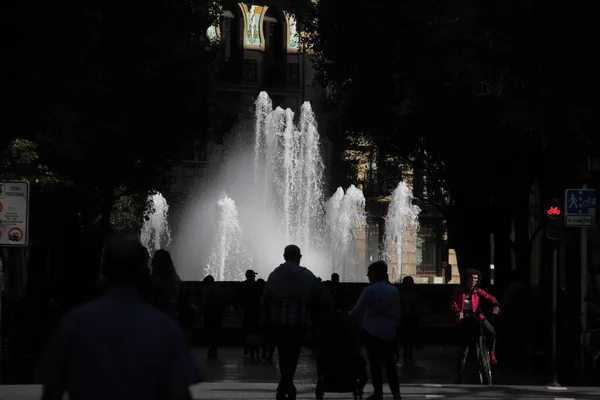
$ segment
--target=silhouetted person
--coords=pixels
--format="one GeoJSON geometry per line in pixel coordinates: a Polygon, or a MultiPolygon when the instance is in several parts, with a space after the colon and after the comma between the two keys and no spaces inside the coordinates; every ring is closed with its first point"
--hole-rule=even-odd
{"type": "Polygon", "coordinates": [[[399,379],[394,354],[397,342],[397,332],[400,321],[400,305],[398,289],[388,282],[387,264],[380,260],[369,265],[367,274],[371,285],[365,288],[356,304],[348,314],[352,317],[362,316],[363,333],[371,372],[371,376],[374,392],[367,400],[383,400],[383,385],[381,363],[385,368],[388,376],[389,386],[395,400],[400,399],[399,379]]]}
{"type": "Polygon", "coordinates": [[[405,276],[402,281],[402,289],[400,293],[401,323],[401,331],[403,339],[404,351],[403,357],[404,356],[406,362],[413,362],[414,358],[414,348],[417,335],[419,318],[419,312],[418,299],[415,290],[415,284],[414,279],[410,276],[405,276]]]}
{"type": "Polygon", "coordinates": [[[202,280],[204,285],[202,296],[201,304],[200,308],[203,316],[203,320],[204,328],[208,342],[209,347],[208,352],[208,357],[216,357],[221,340],[222,332],[222,326],[226,305],[224,297],[213,276],[209,275],[202,280]]]}
{"type": "MultiPolygon", "coordinates": [[[[265,317],[261,311],[260,322],[260,331],[259,329],[261,340],[261,358],[265,361],[271,363],[273,362],[274,346],[273,327],[266,320],[265,322],[265,317]]],[[[258,279],[256,283],[258,290],[262,298],[266,284],[265,279],[258,279]]]]}
{"type": "Polygon", "coordinates": [[[339,274],[335,273],[334,272],[331,276],[331,283],[332,283],[336,284],[340,282],[340,279],[339,274]]]}
{"type": "Polygon", "coordinates": [[[276,268],[269,276],[262,298],[263,311],[269,324],[273,326],[279,358],[280,380],[277,390],[277,400],[287,399],[292,400],[296,398],[296,390],[293,380],[301,351],[303,338],[306,332],[309,321],[310,305],[315,305],[318,310],[329,310],[332,300],[324,287],[310,270],[300,266],[301,254],[300,249],[294,245],[288,245],[284,251],[284,257],[285,263],[276,268]]]}
{"type": "Polygon", "coordinates": [[[444,273],[445,283],[447,284],[451,282],[452,280],[452,271],[453,267],[451,264],[447,263],[446,267],[444,269],[444,273]]]}
{"type": "Polygon", "coordinates": [[[200,381],[200,375],[180,329],[173,319],[144,302],[138,294],[143,281],[148,276],[148,253],[138,240],[124,239],[114,239],[106,249],[103,265],[103,273],[108,285],[106,296],[77,308],[66,314],[36,373],[37,378],[43,385],[43,400],[58,400],[63,398],[63,393],[68,392],[70,399],[86,400],[183,399],[191,400],[189,386],[200,381]]]}
{"type": "Polygon", "coordinates": [[[156,251],[152,259],[152,263],[153,299],[153,303],[157,308],[176,319],[178,319],[179,313],[179,295],[181,284],[181,280],[177,274],[170,254],[168,251],[162,249],[156,251]]]}
{"type": "Polygon", "coordinates": [[[249,355],[254,360],[259,359],[259,337],[261,310],[261,300],[262,290],[256,282],[256,277],[257,273],[252,270],[247,270],[245,274],[246,280],[242,283],[241,294],[240,298],[242,307],[242,326],[245,336],[245,340],[244,355],[249,355]]]}
{"type": "Polygon", "coordinates": [[[340,279],[339,274],[333,273],[331,276],[331,280],[325,283],[326,287],[334,301],[336,308],[345,312],[348,312],[349,305],[342,287],[340,283],[340,279]]]}

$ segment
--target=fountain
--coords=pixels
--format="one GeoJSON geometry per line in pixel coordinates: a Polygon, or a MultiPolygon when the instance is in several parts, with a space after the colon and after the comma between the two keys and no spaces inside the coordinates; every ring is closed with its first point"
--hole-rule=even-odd
{"type": "Polygon", "coordinates": [[[419,228],[419,223],[418,219],[420,211],[419,207],[412,204],[413,200],[412,192],[407,183],[401,181],[393,192],[385,222],[385,248],[384,252],[386,261],[390,267],[390,280],[395,281],[402,278],[403,267],[407,266],[409,262],[417,263],[417,236],[419,228]],[[415,256],[414,260],[411,260],[411,255],[415,256]]]}
{"type": "Polygon", "coordinates": [[[169,249],[171,242],[171,231],[168,222],[168,215],[169,207],[166,200],[161,193],[157,192],[148,196],[147,204],[147,208],[144,213],[144,222],[140,236],[140,241],[148,250],[152,255],[156,250],[163,249],[169,249]]]}
{"type": "Polygon", "coordinates": [[[219,216],[218,221],[213,249],[206,266],[207,275],[211,273],[217,281],[231,280],[235,280],[244,274],[245,270],[251,266],[252,260],[246,251],[243,243],[242,228],[238,216],[238,212],[234,201],[225,194],[217,203],[219,216]]]}
{"type": "MultiPolygon", "coordinates": [[[[303,254],[302,263],[316,275],[326,279],[332,271],[338,272],[342,281],[364,281],[367,277],[356,273],[358,265],[363,267],[366,259],[357,255],[357,243],[365,230],[365,198],[358,188],[351,185],[345,193],[340,187],[326,203],[323,186],[324,166],[320,152],[320,139],[314,114],[308,101],[302,105],[298,120],[290,109],[274,108],[271,99],[262,91],[255,102],[256,109],[254,127],[244,130],[244,124],[228,142],[227,150],[217,170],[207,175],[211,179],[198,195],[194,196],[178,225],[173,254],[175,264],[183,280],[197,280],[209,273],[219,280],[244,280],[244,268],[253,268],[263,279],[283,261],[283,248],[289,244],[298,244],[303,254]]],[[[390,237],[390,247],[395,243],[402,243],[402,234],[390,237]]],[[[399,224],[397,214],[390,214],[390,225],[399,224]]]]}
{"type": "Polygon", "coordinates": [[[357,272],[358,268],[365,262],[357,255],[357,236],[360,232],[364,233],[366,226],[365,203],[365,198],[361,190],[351,185],[345,193],[340,186],[326,204],[326,212],[332,251],[331,255],[332,259],[331,264],[332,272],[337,272],[342,280],[347,281],[351,281],[364,280],[363,276],[358,276],[357,272]]]}
{"type": "Polygon", "coordinates": [[[255,138],[255,182],[262,178],[264,184],[258,185],[265,208],[273,210],[272,216],[283,221],[282,232],[286,241],[298,244],[306,253],[315,249],[321,249],[322,241],[321,221],[323,216],[323,195],[322,186],[324,166],[320,156],[319,139],[315,118],[309,102],[305,102],[302,106],[298,127],[294,125],[294,114],[290,109],[284,110],[279,107],[272,111],[272,102],[263,91],[256,101],[257,119],[255,138]]]}

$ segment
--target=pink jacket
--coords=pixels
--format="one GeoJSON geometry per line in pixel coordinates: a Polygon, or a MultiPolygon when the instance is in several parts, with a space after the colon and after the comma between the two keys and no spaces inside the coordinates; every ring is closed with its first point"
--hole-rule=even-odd
{"type": "MultiPolygon", "coordinates": [[[[450,306],[453,313],[455,313],[458,323],[458,313],[463,312],[464,306],[465,294],[465,290],[462,285],[455,288],[452,295],[451,302],[450,306]]],[[[473,311],[475,314],[478,310],[479,300],[480,295],[482,297],[494,305],[499,307],[499,303],[495,297],[490,294],[479,288],[474,288],[472,296],[472,303],[473,311]]],[[[483,315],[479,313],[479,318],[483,320],[483,315]]]]}

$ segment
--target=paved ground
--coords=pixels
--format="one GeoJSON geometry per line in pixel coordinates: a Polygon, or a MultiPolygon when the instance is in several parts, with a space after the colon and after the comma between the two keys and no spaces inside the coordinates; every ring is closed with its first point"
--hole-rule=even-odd
{"type": "MultiPolygon", "coordinates": [[[[404,399],[527,399],[552,399],[559,400],[582,399],[600,399],[600,388],[570,387],[561,387],[555,388],[544,385],[545,378],[516,371],[503,370],[499,367],[494,369],[495,386],[465,385],[452,385],[457,350],[453,347],[428,346],[417,351],[415,366],[410,368],[399,365],[401,371],[402,393],[404,399]]],[[[192,391],[195,399],[255,399],[273,399],[278,377],[277,366],[262,362],[257,364],[242,356],[241,348],[222,348],[217,359],[206,359],[206,348],[192,349],[206,381],[193,387],[192,391]]],[[[314,384],[316,372],[314,361],[309,351],[303,351],[296,378],[299,399],[314,399],[314,384]]],[[[0,400],[28,400],[39,399],[41,388],[37,385],[0,386],[0,400]]],[[[352,399],[351,394],[326,394],[324,399],[352,399]]],[[[372,391],[372,387],[368,384],[365,391],[368,396],[372,391]]]]}
{"type": "MultiPolygon", "coordinates": [[[[206,359],[206,349],[201,348],[193,349],[194,353],[206,382],[230,382],[234,383],[257,382],[274,383],[278,382],[278,373],[276,365],[261,362],[256,364],[243,357],[241,348],[224,348],[220,350],[218,359],[206,359]]],[[[410,367],[402,365],[402,360],[398,364],[400,372],[401,383],[408,383],[423,384],[427,383],[442,384],[450,384],[454,382],[457,353],[457,348],[452,346],[426,346],[417,350],[415,354],[415,365],[410,367]]],[[[544,376],[530,375],[522,371],[508,370],[500,364],[493,371],[495,384],[502,385],[543,385],[547,380],[544,376]]],[[[316,373],[316,366],[309,350],[303,350],[296,375],[296,382],[300,384],[312,385],[315,381],[316,373]]],[[[471,371],[475,371],[474,361],[471,361],[471,371]]]]}
{"type": "MultiPolygon", "coordinates": [[[[460,399],[464,400],[475,399],[508,399],[514,400],[527,399],[551,399],[555,400],[596,399],[600,398],[600,388],[550,388],[542,386],[493,386],[489,387],[475,386],[429,385],[404,385],[402,389],[402,399],[460,399]]],[[[194,399],[235,400],[239,399],[252,400],[266,399],[273,400],[276,384],[270,383],[203,383],[192,388],[194,399]]],[[[40,387],[36,385],[14,385],[12,386],[0,386],[0,400],[36,400],[40,398],[40,387]]],[[[314,399],[314,387],[310,385],[298,385],[298,399],[314,399]]],[[[353,399],[350,394],[326,394],[324,399],[353,399]]],[[[391,395],[387,394],[386,399],[391,399],[391,395]]],[[[367,393],[370,393],[370,387],[367,387],[367,393]]]]}

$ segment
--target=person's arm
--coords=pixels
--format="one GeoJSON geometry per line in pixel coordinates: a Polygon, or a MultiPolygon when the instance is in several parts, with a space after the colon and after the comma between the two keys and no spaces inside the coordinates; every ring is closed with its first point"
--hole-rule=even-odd
{"type": "Polygon", "coordinates": [[[366,309],[368,300],[368,297],[369,287],[368,287],[363,290],[357,302],[348,314],[350,317],[355,318],[359,315],[362,315],[366,309]]]}
{"type": "Polygon", "coordinates": [[[493,313],[496,314],[499,312],[499,308],[500,306],[498,300],[492,295],[481,289],[478,289],[478,293],[493,305],[493,313]]]}
{"type": "Polygon", "coordinates": [[[462,307],[459,304],[460,298],[460,294],[458,286],[457,288],[455,288],[452,294],[451,299],[450,307],[452,312],[456,314],[457,314],[462,311],[462,307]]]}
{"type": "Polygon", "coordinates": [[[460,287],[456,287],[453,292],[451,299],[451,302],[450,307],[453,313],[457,316],[459,320],[462,320],[463,316],[463,304],[459,304],[461,298],[460,287]]]}

